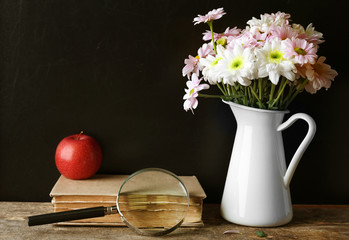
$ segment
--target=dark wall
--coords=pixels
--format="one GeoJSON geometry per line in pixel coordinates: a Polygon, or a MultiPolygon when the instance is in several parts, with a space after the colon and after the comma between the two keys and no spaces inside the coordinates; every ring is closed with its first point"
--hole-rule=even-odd
{"type": "MultiPolygon", "coordinates": [[[[323,32],[326,42],[321,45],[319,54],[327,57],[327,61],[339,74],[329,91],[321,90],[317,95],[301,94],[290,107],[291,113],[302,112],[310,114],[317,122],[318,132],[298,167],[290,186],[294,203],[349,204],[348,118],[348,63],[348,24],[344,10],[344,4],[331,1],[295,1],[289,0],[267,1],[189,1],[185,0],[167,1],[144,0],[134,1],[83,1],[69,0],[65,1],[49,0],[36,1],[16,0],[1,0],[0,54],[1,58],[0,95],[0,200],[13,201],[50,201],[48,194],[59,176],[54,160],[55,149],[60,140],[83,130],[98,141],[103,148],[104,158],[99,173],[128,174],[145,167],[159,167],[168,169],[180,175],[197,175],[208,196],[207,202],[220,202],[236,127],[234,118],[229,108],[217,100],[200,99],[200,104],[194,115],[182,109],[185,81],[181,73],[185,59],[190,54],[194,55],[201,44],[202,33],[208,28],[203,24],[194,26],[192,22],[195,16],[206,13],[214,8],[223,7],[227,13],[221,20],[215,22],[215,31],[222,32],[227,26],[244,28],[247,20],[260,14],[281,11],[290,13],[294,22],[307,26],[311,21],[319,32],[323,32]]],[[[283,132],[287,159],[290,159],[305,134],[307,127],[305,123],[297,122],[291,129],[283,132]]]]}

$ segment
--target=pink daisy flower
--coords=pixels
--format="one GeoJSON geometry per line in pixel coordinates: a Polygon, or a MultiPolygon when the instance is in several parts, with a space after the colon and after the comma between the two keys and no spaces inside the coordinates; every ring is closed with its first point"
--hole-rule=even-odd
{"type": "Polygon", "coordinates": [[[302,65],[307,63],[314,64],[317,58],[316,51],[317,53],[317,49],[312,43],[308,43],[306,40],[292,37],[294,38],[290,39],[286,39],[283,43],[283,46],[285,54],[285,57],[293,60],[293,62],[302,65]]]}
{"type": "Polygon", "coordinates": [[[271,35],[271,39],[276,38],[276,37],[280,39],[280,40],[291,39],[292,37],[296,38],[298,36],[298,32],[294,29],[288,25],[281,26],[277,26],[275,25],[270,28],[271,35]]]}
{"type": "Polygon", "coordinates": [[[191,79],[192,80],[187,81],[186,84],[188,88],[189,89],[185,89],[186,94],[185,94],[183,98],[185,101],[183,105],[185,111],[187,111],[190,109],[192,112],[193,114],[193,109],[194,109],[198,106],[198,102],[197,98],[198,96],[198,92],[202,90],[210,88],[208,84],[200,84],[200,83],[202,79],[199,79],[197,74],[193,73],[191,79]]]}
{"type": "Polygon", "coordinates": [[[237,43],[241,44],[245,48],[250,48],[263,46],[268,39],[268,34],[266,33],[261,33],[259,32],[253,33],[249,31],[243,31],[241,35],[237,38],[233,40],[233,43],[228,46],[230,49],[230,45],[233,45],[237,43]]]}
{"type": "Polygon", "coordinates": [[[314,44],[318,44],[317,45],[322,43],[326,41],[322,39],[320,39],[322,38],[317,35],[311,35],[310,37],[306,38],[307,41],[314,44]]]}
{"type": "Polygon", "coordinates": [[[253,46],[257,47],[262,46],[264,45],[267,40],[268,42],[270,38],[267,33],[262,33],[258,32],[256,33],[252,36],[255,40],[255,45],[253,46]]]}
{"type": "Polygon", "coordinates": [[[189,79],[192,73],[194,73],[199,74],[199,70],[198,65],[199,59],[194,57],[190,55],[187,57],[189,58],[184,60],[185,65],[182,71],[183,76],[187,76],[188,78],[189,79]]]}
{"type": "Polygon", "coordinates": [[[307,63],[306,68],[305,74],[309,81],[306,85],[305,87],[306,91],[312,94],[317,93],[315,92],[319,90],[323,87],[327,90],[331,85],[331,81],[334,81],[334,79],[338,74],[335,70],[331,69],[330,65],[324,63],[324,62],[326,58],[322,56],[317,60],[316,64],[311,65],[307,63]]]}
{"type": "Polygon", "coordinates": [[[257,45],[257,42],[255,38],[253,37],[254,35],[253,33],[248,31],[244,31],[236,40],[235,42],[234,40],[234,46],[237,42],[238,43],[244,46],[244,48],[251,48],[257,45]]]}
{"type": "MultiPolygon", "coordinates": [[[[206,41],[211,41],[212,39],[211,31],[210,30],[206,30],[205,34],[204,32],[203,35],[203,40],[206,41]]],[[[221,34],[215,33],[214,31],[213,36],[214,34],[214,40],[216,41],[220,38],[221,34]]]]}
{"type": "MultiPolygon", "coordinates": [[[[230,29],[229,27],[223,32],[225,33],[217,34],[219,33],[214,33],[214,40],[216,41],[222,37],[226,37],[228,39],[230,37],[236,37],[240,34],[241,30],[236,27],[235,27],[232,29],[230,29]]],[[[212,40],[212,36],[210,30],[208,30],[204,33],[203,34],[203,40],[206,41],[210,41],[212,40]]]]}
{"type": "Polygon", "coordinates": [[[205,23],[208,22],[215,20],[220,19],[225,13],[223,8],[217,8],[219,9],[214,9],[211,11],[209,11],[206,15],[202,16],[203,15],[198,15],[198,17],[194,18],[193,23],[194,21],[194,25],[205,22],[205,23]]]}
{"type": "Polygon", "coordinates": [[[206,44],[203,44],[201,48],[199,48],[198,53],[199,58],[204,58],[208,56],[209,55],[214,55],[214,50],[212,45],[208,44],[204,43],[206,44]]]}

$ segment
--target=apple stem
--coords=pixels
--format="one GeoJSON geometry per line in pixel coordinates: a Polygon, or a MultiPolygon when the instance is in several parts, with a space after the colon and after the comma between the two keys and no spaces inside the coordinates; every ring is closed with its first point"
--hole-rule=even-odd
{"type": "Polygon", "coordinates": [[[82,133],[83,135],[83,131],[81,131],[77,139],[78,140],[80,140],[80,137],[82,133]]]}

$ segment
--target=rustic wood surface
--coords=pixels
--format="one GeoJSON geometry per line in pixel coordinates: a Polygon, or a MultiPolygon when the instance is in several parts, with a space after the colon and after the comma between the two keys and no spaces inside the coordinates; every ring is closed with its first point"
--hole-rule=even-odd
{"type": "Polygon", "coordinates": [[[291,223],[281,227],[273,228],[256,228],[240,226],[230,223],[222,219],[219,214],[219,205],[204,204],[203,218],[205,226],[201,228],[181,228],[168,235],[160,237],[151,237],[139,236],[130,229],[126,227],[75,227],[47,225],[28,227],[26,219],[28,216],[52,212],[52,203],[15,202],[0,202],[0,239],[12,239],[10,240],[23,239],[28,240],[33,239],[37,240],[46,239],[54,240],[67,239],[71,240],[82,239],[154,239],[158,238],[175,239],[193,239],[197,240],[206,239],[234,239],[238,240],[255,239],[275,239],[286,240],[290,239],[333,240],[342,240],[349,239],[349,206],[314,206],[312,205],[294,206],[294,217],[291,223]],[[255,233],[259,230],[263,230],[269,236],[266,238],[258,238],[255,233]],[[240,233],[223,234],[226,230],[236,230],[240,233]]]}

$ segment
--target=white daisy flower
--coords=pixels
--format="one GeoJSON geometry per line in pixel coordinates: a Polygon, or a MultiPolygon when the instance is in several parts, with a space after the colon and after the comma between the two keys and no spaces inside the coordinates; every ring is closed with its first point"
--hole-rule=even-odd
{"type": "Polygon", "coordinates": [[[268,32],[270,27],[274,22],[274,19],[270,16],[266,14],[264,15],[260,15],[260,19],[258,19],[254,17],[246,23],[250,26],[246,28],[252,33],[261,32],[268,32]]]}
{"type": "Polygon", "coordinates": [[[218,45],[217,48],[217,55],[215,56],[209,55],[204,58],[200,58],[199,62],[199,66],[201,70],[203,68],[202,73],[205,81],[207,81],[211,84],[216,84],[217,82],[221,82],[220,72],[218,71],[216,65],[217,67],[218,62],[222,60],[222,57],[224,49],[222,46],[218,45]]]}
{"type": "Polygon", "coordinates": [[[258,77],[260,78],[269,77],[270,81],[275,85],[278,83],[280,76],[283,76],[289,80],[294,81],[295,77],[296,68],[292,62],[284,57],[284,53],[281,49],[281,42],[279,39],[275,39],[271,42],[266,42],[263,48],[256,52],[258,65],[258,77]]]}
{"type": "Polygon", "coordinates": [[[246,28],[251,32],[254,33],[259,33],[257,32],[264,33],[268,33],[270,29],[271,26],[279,26],[288,25],[290,16],[289,14],[282,12],[278,12],[274,14],[266,14],[260,15],[260,19],[258,19],[254,17],[246,23],[250,26],[246,28]]]}
{"type": "Polygon", "coordinates": [[[223,83],[227,84],[234,85],[235,82],[239,82],[242,86],[247,86],[251,84],[251,79],[255,78],[256,74],[256,70],[254,62],[255,61],[255,57],[251,48],[245,48],[240,44],[235,44],[234,49],[226,49],[222,57],[222,60],[217,64],[217,68],[221,75],[223,79],[223,83]]]}

